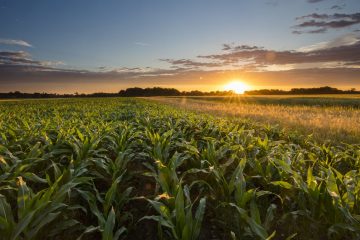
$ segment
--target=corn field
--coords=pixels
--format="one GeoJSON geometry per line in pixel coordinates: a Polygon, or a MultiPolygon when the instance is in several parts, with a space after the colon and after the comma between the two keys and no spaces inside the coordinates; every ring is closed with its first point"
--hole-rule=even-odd
{"type": "Polygon", "coordinates": [[[9,101],[0,103],[0,239],[101,239],[105,240],[126,239],[174,239],[178,240],[219,239],[360,239],[360,145],[345,145],[318,144],[310,138],[285,133],[278,127],[256,125],[248,121],[236,120],[189,112],[145,100],[108,98],[104,99],[74,99],[9,101]]]}

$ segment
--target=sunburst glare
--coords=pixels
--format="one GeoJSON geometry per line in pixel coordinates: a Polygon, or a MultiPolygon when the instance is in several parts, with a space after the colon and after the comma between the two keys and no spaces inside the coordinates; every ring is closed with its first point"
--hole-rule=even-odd
{"type": "Polygon", "coordinates": [[[246,84],[243,82],[236,80],[229,83],[224,86],[224,90],[228,91],[232,91],[237,94],[242,94],[246,91],[250,89],[250,87],[246,84]]]}

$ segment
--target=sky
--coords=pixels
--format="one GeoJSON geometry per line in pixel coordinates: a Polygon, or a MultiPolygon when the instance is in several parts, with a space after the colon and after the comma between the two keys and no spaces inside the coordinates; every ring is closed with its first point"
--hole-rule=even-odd
{"type": "Polygon", "coordinates": [[[61,1],[49,0],[0,0],[0,92],[18,91],[27,92],[73,93],[114,92],[131,87],[172,87],[182,90],[200,90],[204,91],[223,90],[227,83],[237,80],[243,82],[251,89],[271,88],[276,89],[288,89],[296,87],[318,87],[326,85],[343,89],[360,88],[360,0],[354,0],[151,0],[65,0],[61,1]]]}

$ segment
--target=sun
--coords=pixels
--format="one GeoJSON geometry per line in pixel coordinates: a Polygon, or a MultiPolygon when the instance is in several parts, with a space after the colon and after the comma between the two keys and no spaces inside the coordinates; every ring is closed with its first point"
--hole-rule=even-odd
{"type": "Polygon", "coordinates": [[[237,94],[242,94],[247,90],[249,89],[249,86],[244,83],[240,81],[232,81],[224,86],[224,90],[228,91],[232,91],[237,94]]]}

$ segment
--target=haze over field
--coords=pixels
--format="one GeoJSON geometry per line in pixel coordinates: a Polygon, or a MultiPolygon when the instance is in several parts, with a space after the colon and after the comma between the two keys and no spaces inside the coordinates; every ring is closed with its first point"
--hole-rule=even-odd
{"type": "Polygon", "coordinates": [[[168,1],[100,1],[90,0],[68,1],[50,1],[0,0],[0,93],[9,91],[70,93],[113,92],[130,87],[172,87],[182,90],[195,90],[208,91],[229,89],[233,81],[239,81],[249,89],[270,88],[289,89],[293,87],[316,87],[328,85],[342,89],[360,88],[360,4],[358,0],[307,0],[287,1],[283,0],[229,1],[204,0],[168,1]]]}

